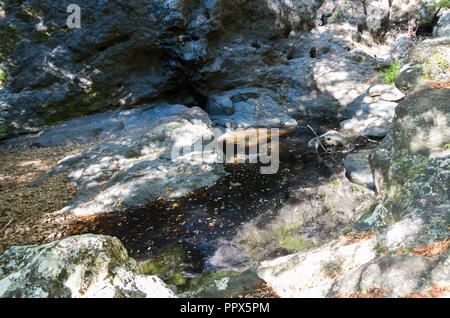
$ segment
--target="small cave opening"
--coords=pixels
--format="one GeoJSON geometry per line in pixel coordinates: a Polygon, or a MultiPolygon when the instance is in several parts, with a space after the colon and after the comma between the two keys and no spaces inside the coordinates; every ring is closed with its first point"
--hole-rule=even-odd
{"type": "Polygon", "coordinates": [[[432,36],[433,32],[434,25],[419,25],[416,31],[416,36],[424,36],[429,37],[427,36],[432,36]]]}

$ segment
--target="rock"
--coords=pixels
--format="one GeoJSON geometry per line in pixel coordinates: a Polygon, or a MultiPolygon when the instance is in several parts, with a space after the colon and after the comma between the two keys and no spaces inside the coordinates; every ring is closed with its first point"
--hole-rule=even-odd
{"type": "Polygon", "coordinates": [[[395,85],[404,93],[408,93],[412,91],[416,88],[426,83],[426,80],[421,76],[423,72],[421,65],[405,64],[400,68],[399,73],[395,81],[395,85]]]}
{"type": "Polygon", "coordinates": [[[253,293],[262,286],[263,282],[253,271],[249,270],[241,273],[229,271],[220,272],[207,272],[197,277],[190,281],[187,291],[183,292],[179,297],[192,298],[235,298],[253,293]]]}
{"type": "Polygon", "coordinates": [[[340,123],[342,128],[356,132],[364,136],[369,136],[382,137],[386,135],[390,129],[393,118],[394,118],[395,110],[398,104],[394,102],[389,102],[381,100],[370,104],[362,104],[361,109],[357,111],[355,116],[340,123]]]}
{"type": "Polygon", "coordinates": [[[438,261],[431,261],[424,257],[409,255],[395,255],[380,258],[344,275],[333,282],[331,288],[325,292],[328,297],[335,297],[353,295],[358,295],[362,290],[370,294],[370,290],[378,289],[378,293],[386,297],[403,297],[418,293],[422,293],[427,296],[426,290],[430,287],[440,283],[444,286],[448,284],[450,276],[448,274],[441,279],[437,280],[426,279],[431,272],[438,268],[438,261]]]}
{"type": "Polygon", "coordinates": [[[242,270],[257,265],[261,260],[270,259],[279,256],[313,249],[335,237],[342,229],[357,220],[367,200],[373,196],[373,192],[354,184],[347,180],[343,172],[328,178],[323,178],[302,172],[290,181],[289,198],[277,212],[271,211],[259,216],[253,221],[243,225],[231,241],[219,242],[219,247],[212,257],[208,259],[212,268],[231,270],[242,270]]]}
{"type": "Polygon", "coordinates": [[[362,228],[386,228],[382,243],[387,248],[391,250],[401,247],[414,247],[438,241],[447,236],[446,225],[449,221],[448,209],[449,205],[447,196],[450,175],[447,169],[449,153],[448,146],[450,140],[448,99],[450,95],[450,89],[442,89],[422,88],[409,95],[398,106],[392,130],[369,158],[372,169],[377,190],[383,197],[375,209],[371,209],[359,222],[362,228]]]}
{"type": "Polygon", "coordinates": [[[297,122],[288,116],[287,110],[280,104],[276,100],[276,95],[268,89],[248,88],[243,88],[229,91],[219,96],[210,96],[208,103],[208,110],[212,112],[211,119],[220,126],[237,128],[260,127],[271,127],[296,126],[297,122]]]}
{"type": "Polygon", "coordinates": [[[87,234],[89,235],[76,236],[42,245],[35,245],[9,248],[0,257],[0,297],[41,298],[63,298],[67,297],[80,298],[110,298],[137,297],[160,298],[174,297],[174,295],[160,279],[155,276],[145,276],[140,273],[136,262],[128,256],[127,252],[118,239],[106,236],[87,234]]]}
{"type": "Polygon", "coordinates": [[[366,17],[365,13],[365,9],[363,1],[357,0],[343,1],[345,0],[326,0],[323,4],[318,12],[318,17],[322,22],[331,23],[347,22],[357,26],[365,24],[366,17]]]}
{"type": "Polygon", "coordinates": [[[404,94],[394,86],[392,85],[387,85],[379,84],[371,87],[369,91],[369,95],[372,97],[378,97],[384,101],[397,102],[401,100],[405,97],[405,94],[404,94]]]}
{"type": "Polygon", "coordinates": [[[408,24],[414,29],[418,27],[427,27],[432,26],[434,19],[436,15],[440,8],[435,3],[439,1],[431,0],[391,0],[390,17],[390,21],[395,25],[401,25],[408,24]]]}
{"type": "Polygon", "coordinates": [[[376,255],[374,248],[376,245],[376,237],[362,242],[346,246],[344,241],[333,241],[321,247],[307,252],[290,255],[273,260],[263,262],[257,271],[259,277],[268,283],[268,285],[274,289],[276,293],[282,297],[290,298],[311,297],[325,297],[328,289],[332,286],[333,278],[365,264],[373,260],[376,255]]]}
{"type": "Polygon", "coordinates": [[[346,176],[350,181],[355,183],[366,187],[372,190],[375,190],[375,186],[370,165],[369,164],[368,157],[371,151],[364,151],[364,152],[347,155],[345,159],[343,160],[343,164],[346,170],[346,176]]]}
{"type": "MultiPolygon", "coordinates": [[[[222,165],[218,164],[220,153],[206,148],[207,143],[213,142],[217,132],[212,129],[212,124],[207,114],[199,108],[189,108],[179,105],[173,105],[132,111],[133,115],[121,117],[123,128],[118,134],[98,143],[86,151],[62,159],[47,175],[67,173],[67,179],[80,188],[80,192],[61,212],[78,215],[89,215],[117,211],[123,208],[131,208],[155,201],[160,198],[175,198],[212,184],[224,174],[222,165]],[[200,153],[195,152],[191,147],[200,140],[200,153]],[[182,153],[182,147],[189,147],[189,153],[182,153]]],[[[111,113],[113,119],[119,114],[111,113]]]]}
{"type": "Polygon", "coordinates": [[[388,0],[376,0],[374,1],[370,1],[366,7],[367,16],[366,21],[367,26],[370,31],[375,37],[380,38],[384,35],[387,30],[389,26],[389,16],[390,4],[388,0]]]}
{"type": "Polygon", "coordinates": [[[439,11],[438,16],[438,20],[436,25],[433,30],[433,35],[437,37],[450,37],[450,9],[448,8],[443,8],[439,11]]]}
{"type": "Polygon", "coordinates": [[[408,93],[412,91],[416,88],[430,81],[447,81],[450,75],[450,69],[448,62],[450,59],[450,37],[445,37],[443,38],[431,39],[425,40],[418,45],[412,50],[404,61],[405,65],[401,68],[398,76],[395,82],[395,85],[404,92],[408,93]]]}
{"type": "Polygon", "coordinates": [[[400,34],[396,39],[391,49],[391,56],[394,61],[396,61],[404,59],[415,45],[415,43],[411,37],[405,34],[400,34]]]}
{"type": "MultiPolygon", "coordinates": [[[[415,293],[428,296],[433,288],[441,286],[445,288],[449,285],[450,279],[449,273],[443,269],[448,260],[448,253],[444,252],[441,257],[436,257],[432,259],[414,255],[389,255],[382,257],[377,257],[377,236],[352,244],[346,243],[345,239],[333,241],[326,245],[308,252],[295,254],[263,262],[257,271],[259,277],[263,279],[282,297],[298,298],[325,297],[362,297],[366,296],[391,297],[408,297],[415,293]]],[[[443,289],[441,296],[449,295],[448,290],[443,289]]]]}

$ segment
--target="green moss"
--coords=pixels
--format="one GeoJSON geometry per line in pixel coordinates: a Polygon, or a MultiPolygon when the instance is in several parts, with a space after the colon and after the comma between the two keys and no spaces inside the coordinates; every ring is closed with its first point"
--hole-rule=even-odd
{"type": "Polygon", "coordinates": [[[181,246],[177,246],[167,250],[160,255],[151,260],[138,263],[139,267],[142,273],[151,275],[155,275],[161,278],[167,283],[172,284],[178,286],[184,285],[186,282],[185,278],[182,275],[186,264],[184,263],[185,259],[185,252],[181,246]]]}
{"type": "Polygon", "coordinates": [[[300,228],[300,224],[290,224],[286,226],[274,229],[274,233],[279,245],[279,247],[287,250],[290,252],[298,252],[306,250],[315,247],[313,243],[303,238],[298,236],[298,232],[300,228]]]}
{"type": "Polygon", "coordinates": [[[299,252],[307,250],[315,246],[314,245],[313,243],[303,238],[299,237],[287,237],[280,240],[280,247],[281,247],[291,252],[299,252]]]}
{"type": "Polygon", "coordinates": [[[381,79],[382,79],[384,83],[391,85],[394,83],[399,73],[402,64],[399,62],[395,62],[389,65],[389,66],[378,69],[379,72],[381,72],[381,79]]]}

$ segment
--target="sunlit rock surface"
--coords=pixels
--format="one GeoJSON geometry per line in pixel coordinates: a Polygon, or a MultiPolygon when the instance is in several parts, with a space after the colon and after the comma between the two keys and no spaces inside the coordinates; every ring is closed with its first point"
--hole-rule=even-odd
{"type": "MultiPolygon", "coordinates": [[[[123,112],[120,118],[123,127],[109,138],[95,145],[86,151],[61,160],[47,175],[68,173],[67,178],[80,188],[80,193],[60,212],[78,215],[89,215],[117,211],[146,204],[162,198],[166,199],[179,197],[196,189],[211,185],[224,174],[219,155],[215,148],[207,149],[207,145],[214,142],[217,133],[212,128],[212,124],[207,114],[199,108],[188,108],[179,104],[148,109],[123,112]],[[194,149],[194,144],[200,142],[199,150],[194,149]],[[184,153],[183,147],[188,147],[189,151],[184,153]]],[[[117,118],[117,114],[111,113],[112,118],[117,118]]]]}
{"type": "Polygon", "coordinates": [[[12,247],[0,255],[0,297],[41,298],[66,297],[81,298],[113,298],[136,297],[161,298],[175,297],[174,295],[160,279],[155,276],[146,276],[141,274],[135,261],[128,256],[127,252],[118,239],[106,236],[96,235],[84,235],[73,237],[43,245],[12,247]]]}

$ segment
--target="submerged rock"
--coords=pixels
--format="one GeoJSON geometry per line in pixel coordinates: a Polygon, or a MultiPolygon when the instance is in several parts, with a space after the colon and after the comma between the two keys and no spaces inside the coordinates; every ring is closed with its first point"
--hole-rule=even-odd
{"type": "Polygon", "coordinates": [[[155,276],[146,276],[140,273],[136,262],[128,256],[127,252],[118,239],[106,236],[90,235],[75,236],[43,245],[35,245],[9,248],[0,257],[0,297],[41,298],[67,297],[80,298],[112,298],[135,297],[162,298],[174,297],[174,295],[160,279],[155,276]]]}

